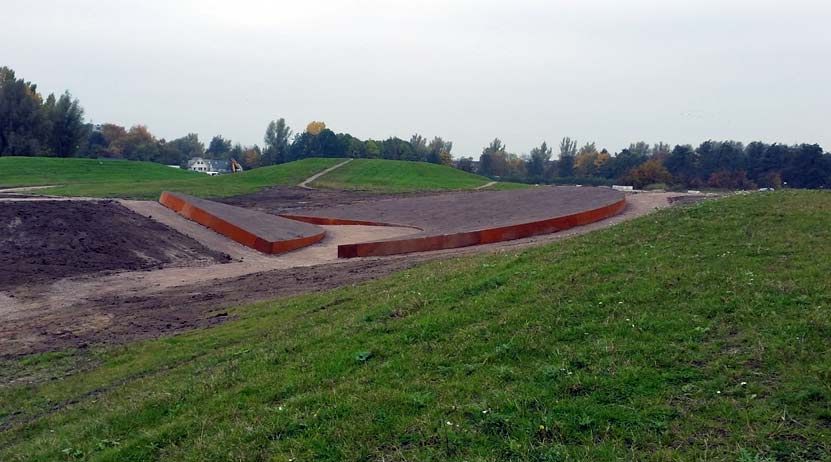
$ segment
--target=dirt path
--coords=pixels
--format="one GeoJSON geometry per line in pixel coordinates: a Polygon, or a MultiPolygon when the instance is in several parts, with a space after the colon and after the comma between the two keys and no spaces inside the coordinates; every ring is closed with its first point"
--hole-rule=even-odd
{"type": "Polygon", "coordinates": [[[297,185],[300,187],[307,189],[317,189],[310,186],[309,185],[319,178],[347,164],[353,160],[350,158],[343,162],[337,164],[314,175],[306,179],[297,185]]]}
{"type": "Polygon", "coordinates": [[[30,191],[50,188],[55,187],[60,185],[43,185],[39,186],[24,186],[20,187],[4,188],[0,189],[0,194],[5,194],[22,193],[30,191]]]}
{"type": "Polygon", "coordinates": [[[556,241],[614,225],[670,205],[668,199],[677,195],[670,192],[628,195],[628,206],[623,213],[609,219],[559,233],[483,246],[390,257],[360,259],[345,261],[336,259],[335,250],[338,244],[379,238],[380,233],[411,233],[416,230],[404,228],[349,226],[327,227],[327,237],[321,244],[280,256],[269,256],[257,253],[184,219],[156,203],[137,201],[120,201],[126,207],[152,218],[204,243],[213,250],[229,254],[234,262],[193,268],[169,268],[147,272],[132,272],[68,279],[46,286],[22,287],[12,292],[0,293],[0,356],[10,356],[77,347],[100,343],[122,343],[211,325],[229,318],[225,309],[231,306],[268,299],[324,290],[377,278],[431,259],[486,252],[511,252],[530,246],[556,241]]]}

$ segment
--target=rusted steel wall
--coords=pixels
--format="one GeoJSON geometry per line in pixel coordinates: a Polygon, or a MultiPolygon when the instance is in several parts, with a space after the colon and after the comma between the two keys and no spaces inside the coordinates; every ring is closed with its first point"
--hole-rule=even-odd
{"type": "Polygon", "coordinates": [[[159,200],[161,204],[187,218],[211,229],[241,244],[267,254],[276,254],[283,253],[313,244],[323,239],[325,235],[325,231],[315,235],[278,241],[268,241],[239,226],[224,220],[170,193],[163,192],[159,200]]]}
{"type": "Polygon", "coordinates": [[[591,223],[616,215],[624,210],[626,206],[625,197],[619,201],[609,205],[595,209],[564,216],[532,222],[474,231],[425,237],[342,245],[338,246],[338,258],[347,258],[390,255],[456,248],[519,239],[536,235],[548,234],[591,223]]]}

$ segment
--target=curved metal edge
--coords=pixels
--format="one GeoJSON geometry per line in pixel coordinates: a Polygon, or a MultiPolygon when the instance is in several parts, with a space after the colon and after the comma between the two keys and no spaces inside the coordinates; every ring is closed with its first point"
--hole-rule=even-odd
{"type": "Polygon", "coordinates": [[[267,254],[281,254],[317,243],[325,237],[325,231],[315,235],[278,241],[268,241],[243,228],[221,219],[200,208],[195,206],[168,192],[163,192],[160,197],[159,202],[166,207],[181,215],[241,244],[267,254]]]}
{"type": "Polygon", "coordinates": [[[594,209],[554,218],[519,224],[474,231],[417,238],[338,245],[338,258],[348,258],[374,256],[384,256],[417,252],[449,249],[519,239],[537,235],[548,234],[599,221],[621,213],[626,208],[626,201],[625,197],[620,200],[611,204],[594,209]]]}

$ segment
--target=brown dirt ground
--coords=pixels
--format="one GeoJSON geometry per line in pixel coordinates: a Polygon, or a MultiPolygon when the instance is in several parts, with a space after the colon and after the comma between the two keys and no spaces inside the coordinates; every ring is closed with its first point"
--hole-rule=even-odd
{"type": "Polygon", "coordinates": [[[249,208],[260,211],[275,214],[294,213],[299,210],[327,207],[342,206],[391,198],[435,195],[435,193],[422,193],[387,195],[367,192],[308,189],[304,188],[291,186],[292,187],[272,187],[255,193],[226,198],[216,199],[217,202],[249,208]]]}
{"type": "MultiPolygon", "coordinates": [[[[154,275],[170,271],[181,272],[186,270],[175,269],[138,273],[122,273],[102,278],[95,275],[83,276],[45,285],[25,284],[12,291],[0,292],[0,357],[13,357],[32,353],[84,347],[94,344],[116,344],[171,334],[189,329],[209,326],[228,319],[227,308],[245,303],[324,290],[377,278],[414,265],[426,260],[473,253],[514,251],[529,246],[556,241],[610,226],[669,205],[668,199],[677,195],[670,192],[628,195],[628,206],[622,214],[603,221],[554,234],[482,246],[401,256],[342,261],[311,266],[270,269],[254,256],[233,256],[242,262],[199,268],[210,271],[211,279],[187,278],[158,285],[154,275]],[[252,266],[243,274],[223,275],[222,269],[248,262],[252,266]],[[90,290],[99,286],[113,290],[90,290]],[[64,292],[73,294],[68,300],[63,296],[64,292]]],[[[259,193],[222,201],[268,211],[284,212],[300,205],[307,209],[309,202],[327,206],[339,203],[355,203],[379,199],[375,194],[308,190],[300,188],[276,188],[259,193]]],[[[185,220],[185,228],[194,224],[185,220]]],[[[152,208],[155,220],[158,211],[152,208]]]]}
{"type": "Polygon", "coordinates": [[[110,271],[128,271],[149,270],[173,266],[192,266],[196,264],[212,264],[230,261],[228,256],[209,249],[199,243],[155,221],[132,212],[113,201],[10,201],[0,205],[0,290],[26,285],[37,285],[72,276],[110,271]]]}
{"type": "Polygon", "coordinates": [[[607,188],[559,186],[503,191],[463,191],[416,197],[401,197],[354,203],[346,205],[302,209],[291,212],[300,216],[348,219],[411,226],[424,230],[418,236],[456,233],[538,221],[602,207],[619,201],[624,197],[623,193],[607,188]]]}

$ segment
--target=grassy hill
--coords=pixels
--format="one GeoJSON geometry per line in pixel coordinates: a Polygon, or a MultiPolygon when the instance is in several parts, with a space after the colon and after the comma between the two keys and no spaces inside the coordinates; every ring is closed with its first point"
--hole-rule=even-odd
{"type": "MultiPolygon", "coordinates": [[[[335,165],[344,159],[314,158],[250,170],[240,174],[209,177],[203,174],[177,169],[154,163],[127,161],[102,161],[90,159],[3,157],[0,161],[0,186],[57,185],[61,186],[38,191],[45,194],[91,197],[122,197],[146,199],[156,199],[164,189],[205,197],[223,197],[255,192],[264,187],[280,185],[294,185],[322,170],[335,165]]],[[[312,187],[383,192],[402,192],[471,189],[487,184],[489,179],[448,167],[419,162],[358,159],[318,179],[312,187]]],[[[514,189],[528,186],[514,183],[497,183],[487,189],[514,189]]]]}
{"type": "Polygon", "coordinates": [[[490,179],[449,167],[429,163],[373,159],[357,159],[325,175],[312,184],[312,187],[351,190],[363,190],[385,192],[405,192],[439,190],[470,189],[489,183],[490,179]]]}
{"type": "MultiPolygon", "coordinates": [[[[338,163],[341,159],[324,159],[314,158],[273,166],[259,168],[237,174],[211,177],[204,174],[171,168],[159,164],[125,161],[101,161],[82,159],[29,158],[29,168],[15,176],[19,184],[62,184],[63,186],[37,191],[46,194],[92,197],[125,197],[147,199],[157,199],[162,191],[169,190],[205,197],[221,197],[255,192],[264,187],[279,185],[294,185],[313,174],[338,163]],[[39,174],[41,165],[49,167],[45,174],[39,174]]],[[[4,183],[0,173],[0,184],[4,183]]]]}
{"type": "Polygon", "coordinates": [[[530,460],[652,460],[823,460],[831,450],[831,278],[831,193],[803,191],[749,194],[660,212],[598,232],[514,254],[468,257],[431,263],[376,281],[329,292],[235,308],[238,320],[206,330],[120,347],[38,355],[0,363],[6,381],[23,378],[0,388],[0,460],[530,460]],[[55,379],[28,384],[26,380],[45,375],[55,379]],[[81,364],[83,372],[66,373],[81,364]]]}
{"type": "Polygon", "coordinates": [[[24,157],[0,157],[0,187],[5,187],[89,183],[118,183],[138,181],[192,179],[203,175],[185,170],[172,168],[158,163],[115,160],[104,160],[69,158],[24,157]]]}

